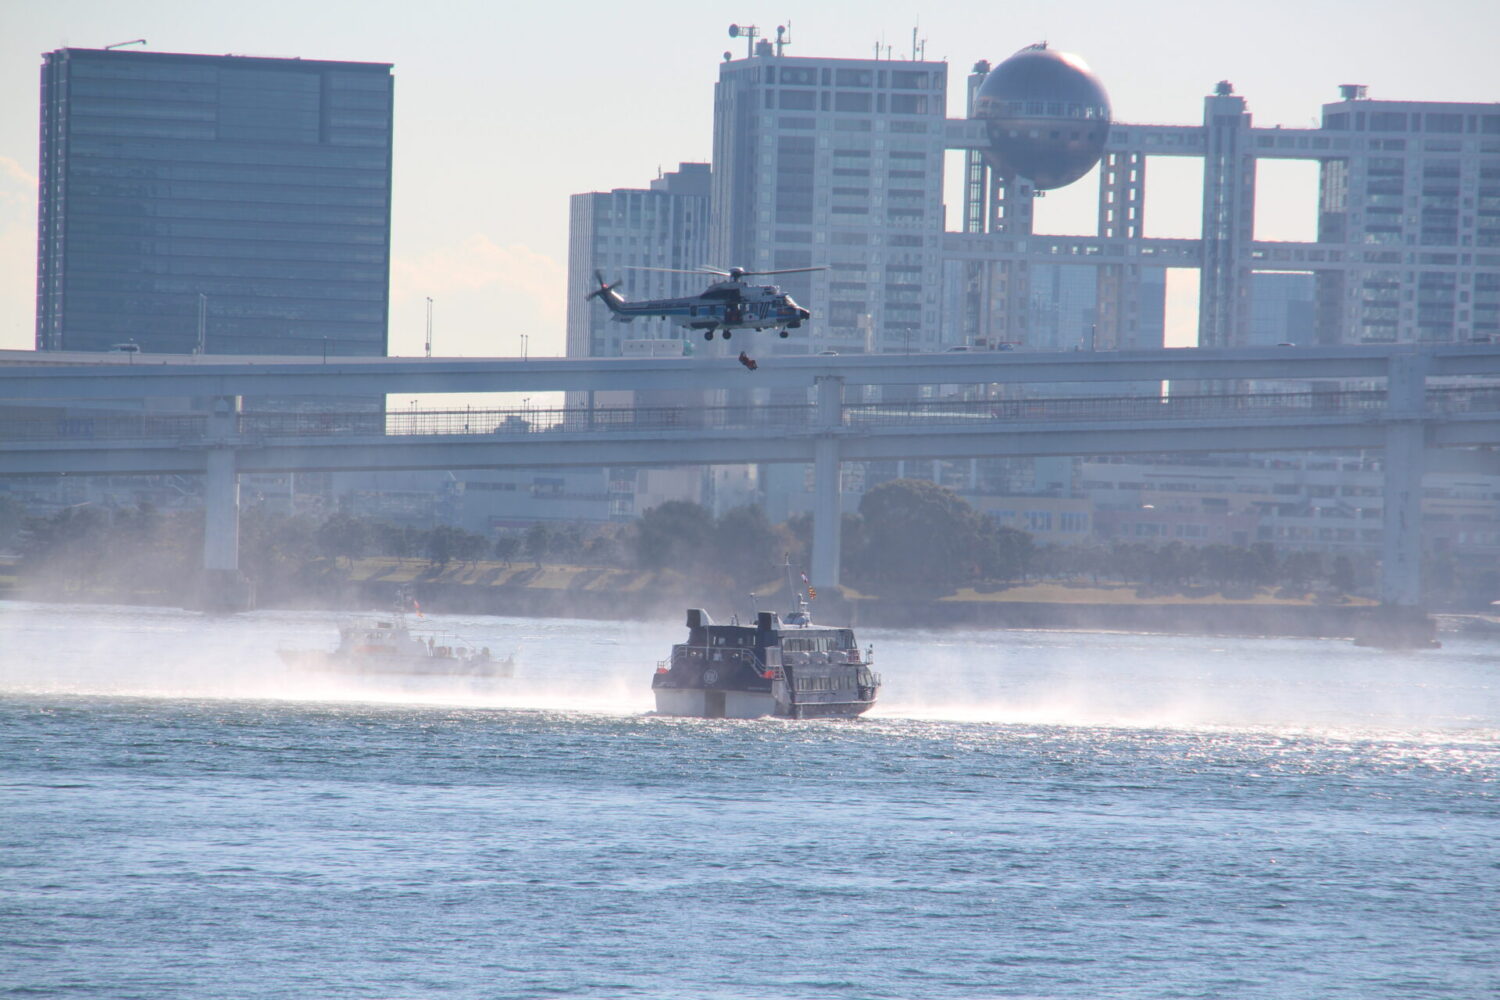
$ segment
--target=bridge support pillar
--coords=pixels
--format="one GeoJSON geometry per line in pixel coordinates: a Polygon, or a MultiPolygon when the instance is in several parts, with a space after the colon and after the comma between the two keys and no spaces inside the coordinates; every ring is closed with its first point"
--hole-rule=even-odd
{"type": "Polygon", "coordinates": [[[813,529],[811,571],[811,579],[816,586],[834,587],[839,586],[841,546],[841,515],[840,460],[837,438],[826,437],[818,439],[815,445],[813,529]]]}
{"type": "Polygon", "coordinates": [[[834,432],[842,426],[842,397],[843,379],[826,375],[817,379],[816,416],[821,434],[814,443],[814,491],[811,578],[815,586],[836,587],[840,584],[841,528],[842,511],[839,439],[834,432]]]}
{"type": "Polygon", "coordinates": [[[1385,431],[1383,486],[1383,540],[1378,615],[1370,619],[1355,640],[1361,644],[1391,648],[1434,646],[1435,627],[1425,610],[1422,571],[1422,506],[1426,435],[1423,419],[1425,408],[1425,367],[1419,354],[1392,356],[1387,383],[1388,422],[1385,431]]]}
{"type": "Polygon", "coordinates": [[[1418,609],[1423,606],[1421,511],[1425,440],[1424,427],[1415,421],[1391,424],[1386,430],[1383,488],[1384,497],[1382,567],[1380,593],[1382,605],[1418,609]]]}
{"type": "Polygon", "coordinates": [[[235,442],[237,434],[238,400],[232,397],[214,399],[209,421],[208,447],[205,456],[203,584],[198,595],[202,611],[229,612],[246,610],[253,605],[252,587],[239,570],[239,492],[235,442]]]}

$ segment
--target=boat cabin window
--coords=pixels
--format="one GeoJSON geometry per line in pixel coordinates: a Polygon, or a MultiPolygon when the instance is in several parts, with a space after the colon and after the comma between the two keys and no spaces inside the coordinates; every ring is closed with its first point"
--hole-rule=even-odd
{"type": "Polygon", "coordinates": [[[781,646],[784,651],[795,652],[824,652],[854,648],[853,635],[852,630],[840,630],[836,632],[806,635],[787,635],[782,637],[781,646]]]}
{"type": "Polygon", "coordinates": [[[842,674],[838,676],[796,676],[794,688],[799,691],[835,691],[845,688],[853,687],[853,675],[842,674]]]}
{"type": "Polygon", "coordinates": [[[755,643],[753,634],[727,634],[720,633],[711,635],[710,640],[710,645],[721,647],[729,647],[752,648],[755,643]]]}

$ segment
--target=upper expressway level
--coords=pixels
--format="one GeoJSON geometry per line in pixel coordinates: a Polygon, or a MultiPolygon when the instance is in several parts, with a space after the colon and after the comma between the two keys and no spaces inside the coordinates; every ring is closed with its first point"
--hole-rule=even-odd
{"type": "Polygon", "coordinates": [[[630,359],[496,358],[348,358],[184,356],[0,351],[0,401],[231,396],[366,396],[415,393],[464,393],[810,387],[819,376],[839,377],[846,385],[1123,382],[1282,379],[1384,378],[1393,364],[1416,364],[1430,377],[1461,376],[1500,377],[1500,344],[1439,345],[1418,351],[1407,345],[1037,353],[1022,351],[767,357],[751,376],[729,356],[630,359]]]}

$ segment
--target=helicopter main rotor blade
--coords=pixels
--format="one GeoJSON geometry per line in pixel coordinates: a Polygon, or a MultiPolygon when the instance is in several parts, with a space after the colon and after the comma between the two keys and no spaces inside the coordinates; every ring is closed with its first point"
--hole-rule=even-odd
{"type": "MultiPolygon", "coordinates": [[[[680,269],[659,267],[643,266],[626,266],[622,269],[628,270],[647,271],[670,273],[695,274],[699,274],[704,273],[700,270],[692,269],[680,269]]],[[[713,272],[716,273],[727,273],[725,272],[713,272]]]]}
{"type": "Polygon", "coordinates": [[[724,269],[705,265],[695,269],[685,269],[629,265],[622,269],[629,270],[689,274],[710,274],[728,278],[735,277],[770,275],[828,270],[828,265],[797,268],[764,270],[724,269]]]}
{"type": "Polygon", "coordinates": [[[746,275],[769,275],[818,271],[829,269],[827,265],[820,266],[769,270],[742,271],[746,275]]]}

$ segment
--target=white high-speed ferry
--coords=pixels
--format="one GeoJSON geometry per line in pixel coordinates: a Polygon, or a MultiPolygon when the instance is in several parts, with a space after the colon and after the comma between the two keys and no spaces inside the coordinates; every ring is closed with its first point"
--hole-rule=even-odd
{"type": "Polygon", "coordinates": [[[670,660],[660,661],[652,681],[658,714],[713,718],[856,716],[868,711],[875,702],[881,681],[873,669],[873,650],[860,651],[852,628],[814,626],[805,600],[799,595],[798,608],[783,619],[773,612],[758,612],[754,625],[716,625],[702,608],[687,611],[688,642],[673,646],[670,660]]]}

